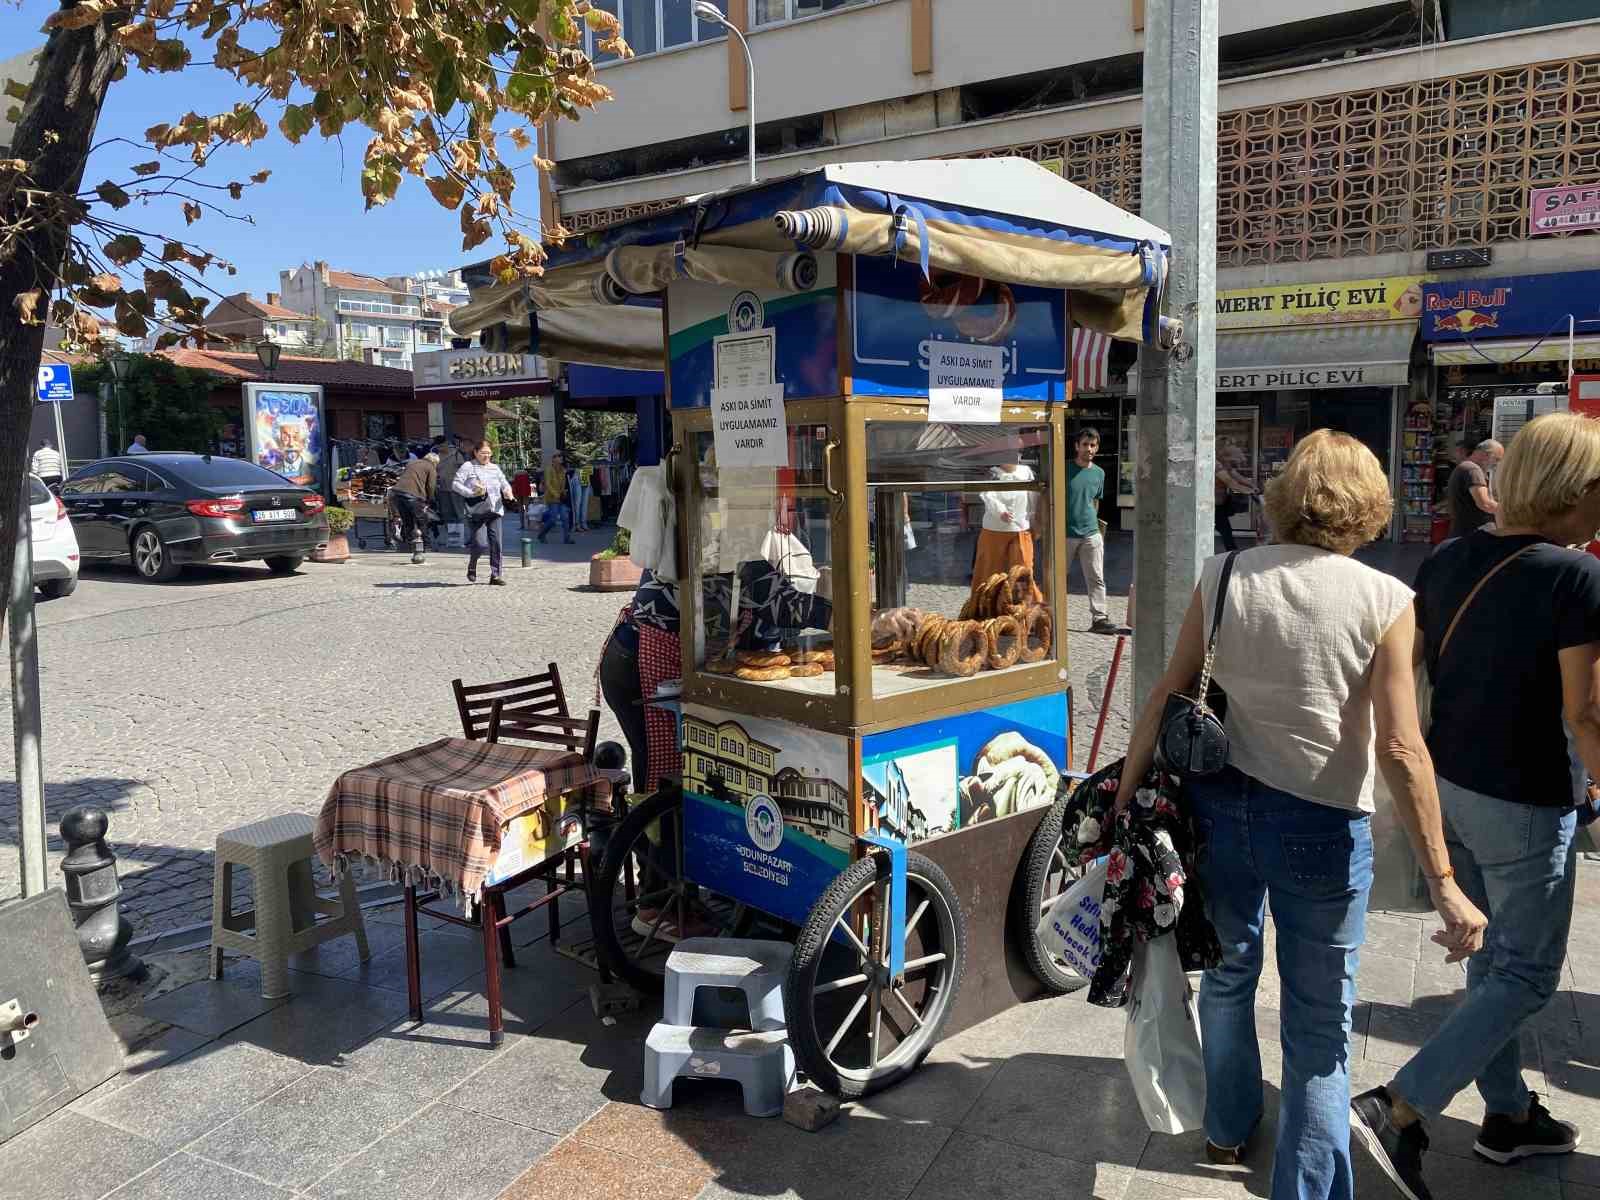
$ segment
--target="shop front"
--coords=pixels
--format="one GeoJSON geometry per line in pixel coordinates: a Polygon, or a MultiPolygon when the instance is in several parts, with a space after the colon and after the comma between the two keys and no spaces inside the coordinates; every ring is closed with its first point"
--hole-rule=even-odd
{"type": "MultiPolygon", "coordinates": [[[[551,386],[543,360],[534,355],[491,351],[478,346],[420,353],[413,357],[415,396],[427,419],[427,436],[484,437],[488,403],[550,394],[551,386]]],[[[382,428],[380,422],[368,419],[365,427],[351,432],[351,436],[379,441],[396,435],[382,428]]],[[[410,428],[399,436],[415,436],[410,428]]]]}
{"type": "MultiPolygon", "coordinates": [[[[1218,293],[1215,386],[1217,397],[1216,436],[1219,457],[1232,455],[1235,468],[1260,488],[1283,468],[1296,442],[1314,429],[1329,428],[1353,435],[1371,449],[1396,487],[1396,517],[1390,535],[1398,540],[1409,533],[1411,491],[1431,502],[1431,446],[1424,444],[1427,419],[1411,402],[1412,350],[1422,298],[1421,278],[1406,276],[1317,284],[1287,284],[1218,293]]],[[[1234,530],[1242,537],[1260,533],[1260,513],[1250,508],[1233,515],[1234,530]]],[[[1426,540],[1426,523],[1417,525],[1419,540],[1426,540]]]]}

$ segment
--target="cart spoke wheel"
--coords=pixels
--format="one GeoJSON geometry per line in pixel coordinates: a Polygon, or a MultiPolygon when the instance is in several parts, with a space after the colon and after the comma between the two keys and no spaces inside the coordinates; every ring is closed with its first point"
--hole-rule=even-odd
{"type": "Polygon", "coordinates": [[[1093,784],[1086,782],[1072,793],[1057,800],[1041,822],[1028,847],[1019,871],[1012,903],[1012,933],[1034,975],[1050,990],[1060,995],[1084,987],[1089,982],[1043,946],[1037,929],[1061,896],[1081,877],[1082,870],[1077,861],[1076,828],[1085,798],[1093,793],[1093,784]]]}
{"type": "Polygon", "coordinates": [[[887,868],[878,857],[863,858],[842,873],[815,906],[799,938],[784,992],[791,1039],[801,1069],[817,1084],[844,1097],[857,1097],[890,1085],[911,1072],[935,1042],[953,1007],[965,953],[965,923],[951,885],[937,865],[913,852],[907,866],[906,968],[898,978],[890,976],[888,961],[888,930],[882,927],[888,885],[887,868]]]}

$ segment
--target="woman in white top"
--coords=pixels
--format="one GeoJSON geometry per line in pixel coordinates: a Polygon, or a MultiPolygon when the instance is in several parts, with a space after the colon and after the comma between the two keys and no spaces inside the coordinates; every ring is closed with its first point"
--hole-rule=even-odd
{"type": "MultiPolygon", "coordinates": [[[[982,525],[976,550],[972,579],[974,591],[996,573],[1008,573],[1013,566],[1022,565],[1033,571],[1035,558],[1032,527],[1036,492],[1025,490],[990,490],[979,494],[983,504],[982,525]]],[[[1036,478],[1033,468],[1020,461],[1021,442],[1013,437],[1006,445],[1008,461],[990,468],[990,477],[998,483],[1033,483],[1036,478]]],[[[1043,598],[1035,584],[1035,602],[1043,598]]]]}
{"type": "MultiPolygon", "coordinates": [[[[1228,768],[1184,788],[1195,826],[1199,880],[1224,954],[1221,966],[1205,974],[1199,1004],[1207,1079],[1207,1153],[1214,1163],[1239,1163],[1262,1112],[1261,1067],[1255,1027],[1256,990],[1263,963],[1265,905],[1270,902],[1277,935],[1283,1077],[1271,1200],[1351,1200],[1348,1041],[1372,867],[1371,813],[1375,753],[1446,927],[1434,936],[1455,962],[1480,948],[1485,919],[1451,879],[1432,764],[1418,726],[1412,669],[1415,624],[1411,589],[1349,556],[1389,525],[1390,485],[1372,453],[1350,436],[1321,429],[1301,441],[1267,492],[1267,511],[1279,544],[1252,549],[1236,557],[1217,645],[1213,676],[1227,694],[1228,768]]],[[[1207,561],[1170,662],[1133,730],[1119,803],[1124,806],[1150,766],[1167,695],[1192,689],[1199,675],[1224,556],[1207,561]]]]}
{"type": "Polygon", "coordinates": [[[492,446],[486,439],[477,443],[472,461],[463,464],[457,472],[451,486],[453,491],[467,500],[466,520],[470,549],[467,577],[469,583],[476,582],[476,569],[480,557],[486,548],[490,559],[490,584],[504,586],[501,526],[505,502],[514,499],[514,493],[500,468],[491,462],[492,446]]]}

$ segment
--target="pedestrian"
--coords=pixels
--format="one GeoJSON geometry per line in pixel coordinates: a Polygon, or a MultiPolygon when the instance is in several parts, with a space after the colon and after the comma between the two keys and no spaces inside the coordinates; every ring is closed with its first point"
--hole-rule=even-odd
{"type": "Polygon", "coordinates": [[[528,470],[518,470],[512,479],[512,489],[519,507],[519,517],[521,529],[526,532],[528,525],[528,511],[533,493],[533,483],[528,470]]]}
{"type": "Polygon", "coordinates": [[[1539,417],[1517,432],[1499,473],[1498,525],[1444,543],[1419,570],[1417,607],[1426,662],[1434,685],[1428,746],[1437,768],[1450,865],[1465,894],[1490,916],[1483,951],[1470,959],[1465,997],[1388,1084],[1355,1098],[1355,1133],[1410,1200],[1430,1200],[1420,1164],[1428,1143],[1424,1122],[1439,1115],[1467,1085],[1475,1082],[1486,1111],[1473,1146],[1477,1154],[1501,1165],[1532,1155],[1567,1154],[1579,1144],[1578,1129],[1554,1118],[1529,1089],[1522,1073],[1520,1031],[1543,1011],[1559,987],[1574,901],[1576,813],[1585,776],[1600,773],[1600,655],[1600,561],[1570,545],[1589,542],[1600,527],[1600,426],[1573,412],[1539,417]]]}
{"type": "Polygon", "coordinates": [[[1203,976],[1199,1005],[1207,1094],[1205,1119],[1208,1159],[1217,1164],[1241,1163],[1264,1109],[1256,1023],[1256,992],[1263,964],[1265,904],[1269,900],[1276,929],[1283,1067],[1271,1200],[1351,1200],[1348,1040],[1373,861],[1370,827],[1376,755],[1445,925],[1439,940],[1456,960],[1478,948],[1485,919],[1450,876],[1432,767],[1417,721],[1412,666],[1415,623],[1410,590],[1398,580],[1354,560],[1351,553],[1387,527],[1391,511],[1390,485],[1372,453],[1349,435],[1320,429],[1299,442],[1265,499],[1278,543],[1207,560],[1165,673],[1156,684],[1132,735],[1117,802],[1124,807],[1149,770],[1167,697],[1193,688],[1200,673],[1224,570],[1232,565],[1212,673],[1227,695],[1228,764],[1222,772],[1187,783],[1183,793],[1203,847],[1197,872],[1208,915],[1222,946],[1222,963],[1203,976]]]}
{"type": "Polygon", "coordinates": [[[1252,482],[1242,473],[1245,457],[1242,451],[1230,441],[1224,440],[1217,447],[1214,486],[1214,528],[1221,540],[1225,551],[1236,551],[1237,547],[1231,521],[1233,514],[1242,510],[1241,505],[1248,503],[1242,497],[1254,494],[1256,490],[1252,482]]]}
{"type": "Polygon", "coordinates": [[[428,507],[435,497],[438,486],[438,456],[431,452],[421,458],[408,462],[401,471],[389,494],[400,522],[401,542],[412,544],[412,563],[423,563],[423,528],[428,516],[428,507]]]}
{"type": "Polygon", "coordinates": [[[1488,472],[1493,471],[1505,457],[1505,448],[1495,439],[1486,439],[1476,444],[1470,455],[1451,470],[1447,484],[1447,504],[1451,522],[1449,537],[1460,538],[1493,521],[1500,507],[1491,492],[1488,472]]]}
{"type": "Polygon", "coordinates": [[[590,466],[579,465],[573,469],[570,482],[573,501],[573,527],[576,532],[592,532],[588,520],[589,502],[592,495],[593,470],[590,466]]]}
{"type": "Polygon", "coordinates": [[[31,469],[47,486],[52,488],[60,483],[63,477],[63,462],[61,454],[54,448],[49,438],[44,438],[39,443],[31,461],[31,469]]]}
{"type": "Polygon", "coordinates": [[[147,443],[146,435],[142,433],[137,433],[128,447],[125,452],[126,455],[137,455],[150,453],[147,443]]]}
{"type": "Polygon", "coordinates": [[[469,458],[469,452],[465,449],[466,439],[459,438],[439,444],[438,483],[438,507],[445,524],[450,545],[459,545],[463,540],[464,508],[463,499],[453,491],[453,484],[456,473],[469,458]]]}
{"type": "Polygon", "coordinates": [[[572,544],[574,540],[571,533],[571,514],[568,501],[570,496],[564,457],[559,451],[552,455],[545,475],[542,501],[545,506],[537,538],[540,543],[544,542],[552,524],[561,524],[565,544],[572,544]]]}
{"type": "Polygon", "coordinates": [[[1105,472],[1093,461],[1100,444],[1099,432],[1091,426],[1079,430],[1075,443],[1075,457],[1067,466],[1068,525],[1067,530],[1067,567],[1069,574],[1073,563],[1077,561],[1083,574],[1092,618],[1091,633],[1116,634],[1121,628],[1109,618],[1104,571],[1104,523],[1099,519],[1098,510],[1104,496],[1105,472]]]}
{"type": "Polygon", "coordinates": [[[675,584],[646,569],[631,601],[622,610],[601,654],[599,677],[605,701],[614,714],[628,744],[630,772],[635,789],[648,792],[658,786],[658,775],[671,773],[677,750],[671,713],[646,707],[645,701],[654,696],[660,683],[681,678],[680,617],[675,584]],[[651,767],[652,748],[658,770],[651,767]],[[654,723],[654,738],[648,736],[654,723]]]}
{"type": "MultiPolygon", "coordinates": [[[[1035,547],[1032,526],[1035,513],[1035,492],[1028,490],[999,488],[980,493],[983,510],[981,527],[975,551],[971,584],[974,593],[996,573],[1007,574],[1014,566],[1023,565],[1032,573],[1035,560],[1035,547]]],[[[1001,447],[1002,462],[989,468],[989,477],[998,484],[1033,483],[1036,477],[1031,467],[1021,462],[1021,439],[1009,434],[1001,447]]],[[[1035,602],[1043,598],[1035,585],[1035,602]]]]}
{"type": "Polygon", "coordinates": [[[479,557],[487,550],[490,562],[490,585],[504,586],[501,526],[505,501],[514,499],[510,486],[500,468],[491,462],[493,450],[488,440],[480,440],[474,448],[474,457],[457,471],[453,484],[454,493],[467,499],[466,518],[470,549],[467,576],[469,583],[475,583],[479,557]]]}

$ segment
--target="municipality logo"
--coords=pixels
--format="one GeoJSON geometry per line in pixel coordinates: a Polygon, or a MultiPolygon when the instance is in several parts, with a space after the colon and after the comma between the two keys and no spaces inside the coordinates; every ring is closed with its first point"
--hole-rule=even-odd
{"type": "Polygon", "coordinates": [[[764,326],[764,304],[754,292],[746,290],[736,294],[729,307],[727,321],[729,333],[744,334],[752,332],[764,326]]]}
{"type": "Polygon", "coordinates": [[[745,805],[745,823],[748,836],[758,849],[770,853],[777,850],[782,843],[784,827],[781,811],[771,795],[759,794],[750,798],[745,805]]]}

